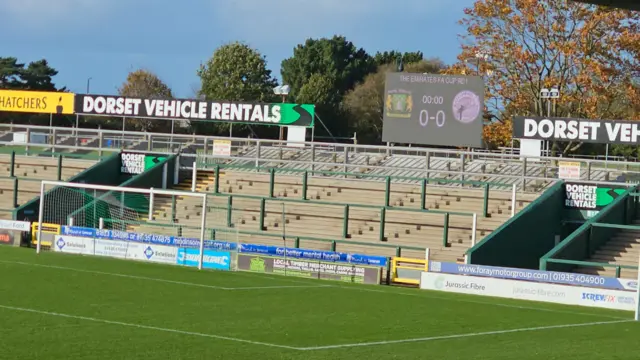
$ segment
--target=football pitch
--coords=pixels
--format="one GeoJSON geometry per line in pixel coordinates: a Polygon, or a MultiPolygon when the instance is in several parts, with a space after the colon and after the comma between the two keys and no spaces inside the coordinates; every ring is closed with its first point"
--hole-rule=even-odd
{"type": "Polygon", "coordinates": [[[103,258],[43,253],[37,256],[33,250],[0,247],[0,359],[307,359],[467,359],[471,360],[488,359],[639,359],[640,325],[632,320],[632,313],[425,291],[414,289],[359,285],[239,272],[216,272],[103,258]]]}

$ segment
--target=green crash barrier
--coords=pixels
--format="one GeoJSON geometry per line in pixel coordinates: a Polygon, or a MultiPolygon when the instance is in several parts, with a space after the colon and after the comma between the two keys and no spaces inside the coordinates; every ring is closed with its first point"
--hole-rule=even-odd
{"type": "Polygon", "coordinates": [[[484,187],[483,206],[483,217],[488,217],[489,196],[489,184],[485,184],[484,187]]]}
{"type": "Polygon", "coordinates": [[[10,177],[14,177],[15,171],[15,151],[12,151],[10,157],[10,177]]]}
{"type": "Polygon", "coordinates": [[[18,178],[14,178],[13,181],[13,208],[17,208],[18,206],[18,190],[19,182],[18,178]]]}
{"type": "Polygon", "coordinates": [[[265,230],[264,224],[265,212],[266,202],[264,198],[263,197],[260,201],[260,205],[259,224],[259,230],[261,231],[265,230]]]}
{"type": "Polygon", "coordinates": [[[422,179],[421,182],[421,204],[420,208],[421,210],[425,210],[426,208],[426,195],[427,181],[426,179],[422,179]]]}
{"type": "Polygon", "coordinates": [[[447,214],[444,214],[443,235],[443,247],[447,247],[448,245],[448,241],[449,221],[449,213],[445,213],[447,214]]]}
{"type": "Polygon", "coordinates": [[[391,182],[391,176],[390,178],[389,176],[385,178],[385,200],[384,205],[385,207],[389,207],[390,203],[391,182]]]}
{"type": "Polygon", "coordinates": [[[349,231],[349,224],[348,226],[349,220],[349,206],[348,204],[344,206],[343,228],[342,235],[343,239],[345,239],[348,237],[349,231]]]}
{"type": "Polygon", "coordinates": [[[269,198],[273,198],[274,196],[275,178],[275,169],[271,168],[273,169],[270,169],[269,191],[269,198]]]}
{"type": "Polygon", "coordinates": [[[215,168],[214,181],[214,193],[217,194],[219,193],[220,172],[220,166],[218,165],[217,164],[215,168]]]}
{"type": "Polygon", "coordinates": [[[233,200],[233,196],[230,195],[228,198],[227,203],[227,227],[231,227],[232,225],[232,220],[233,200]]]}
{"type": "Polygon", "coordinates": [[[307,200],[308,179],[308,173],[309,172],[305,171],[302,176],[302,200],[307,200]]]}
{"type": "Polygon", "coordinates": [[[175,221],[176,217],[176,196],[174,195],[172,195],[171,210],[171,220],[172,222],[175,221]]]}
{"type": "Polygon", "coordinates": [[[60,181],[62,180],[62,164],[63,156],[61,155],[58,156],[57,167],[57,180],[60,181]]]}
{"type": "Polygon", "coordinates": [[[385,222],[386,216],[386,208],[382,207],[380,211],[380,225],[379,240],[381,241],[385,241],[385,226],[386,220],[385,222]]]}

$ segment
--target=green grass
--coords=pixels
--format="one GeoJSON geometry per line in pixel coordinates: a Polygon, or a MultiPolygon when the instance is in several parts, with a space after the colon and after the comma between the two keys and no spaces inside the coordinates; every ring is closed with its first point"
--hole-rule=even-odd
{"type": "Polygon", "coordinates": [[[637,359],[640,325],[631,321],[572,327],[549,327],[632,319],[632,313],[432,292],[413,289],[358,285],[236,272],[215,272],[102,258],[46,253],[37,256],[32,250],[0,247],[0,359],[298,359],[302,360],[337,359],[506,359],[637,359]],[[401,342],[394,341],[434,337],[446,338],[401,342]],[[335,345],[339,347],[320,349],[300,349],[335,345]],[[515,329],[530,329],[526,331],[498,332],[515,329]],[[485,332],[499,333],[463,336],[485,332]],[[347,344],[380,343],[357,346],[347,344]]]}

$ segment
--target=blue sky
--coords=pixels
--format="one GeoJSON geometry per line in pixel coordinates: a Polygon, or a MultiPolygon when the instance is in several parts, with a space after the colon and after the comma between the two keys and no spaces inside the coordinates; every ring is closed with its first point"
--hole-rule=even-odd
{"type": "Polygon", "coordinates": [[[472,4],[473,0],[187,0],[178,1],[158,0],[0,0],[0,11],[3,15],[0,31],[3,35],[0,50],[0,56],[14,56],[24,63],[45,57],[59,72],[54,83],[79,93],[85,93],[87,78],[91,77],[91,93],[115,94],[129,72],[142,67],[152,70],[171,87],[177,97],[191,97],[199,82],[196,71],[201,63],[207,60],[218,46],[237,40],[245,42],[266,55],[269,67],[279,80],[280,61],[292,55],[294,46],[310,38],[329,37],[339,33],[372,54],[379,50],[423,51],[427,57],[439,57],[448,63],[453,62],[459,51],[458,34],[464,31],[456,22],[463,16],[463,9],[472,4]]]}

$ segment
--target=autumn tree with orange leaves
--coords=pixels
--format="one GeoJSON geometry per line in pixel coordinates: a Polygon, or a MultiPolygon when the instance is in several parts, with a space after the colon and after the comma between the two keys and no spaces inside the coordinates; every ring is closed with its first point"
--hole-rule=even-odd
{"type": "MultiPolygon", "coordinates": [[[[561,95],[552,111],[552,116],[600,119],[637,119],[639,92],[633,81],[640,70],[640,13],[584,4],[566,0],[478,0],[472,7],[465,10],[465,16],[460,22],[468,30],[462,37],[462,51],[458,58],[459,62],[448,69],[449,73],[483,74],[486,86],[486,117],[490,124],[485,127],[485,139],[491,147],[511,145],[511,120],[514,115],[547,116],[546,100],[539,97],[541,89],[557,87],[561,95]],[[480,57],[476,54],[487,54],[480,57]]],[[[581,147],[582,143],[556,143],[554,149],[563,153],[575,151],[581,147]]]]}

